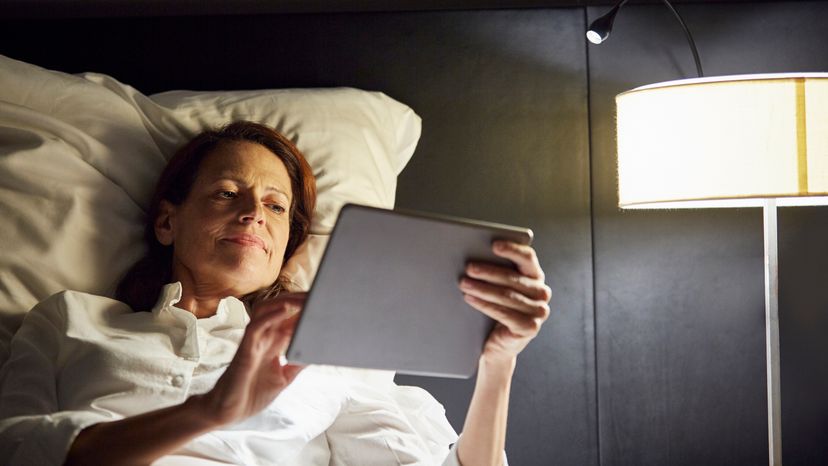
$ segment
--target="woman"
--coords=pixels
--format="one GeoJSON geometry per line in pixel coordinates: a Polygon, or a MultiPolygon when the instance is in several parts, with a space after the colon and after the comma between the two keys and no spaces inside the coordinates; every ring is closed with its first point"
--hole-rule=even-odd
{"type": "MultiPolygon", "coordinates": [[[[348,414],[332,388],[337,382],[328,375],[285,363],[281,360],[306,297],[303,293],[289,293],[278,272],[307,236],[315,199],[315,188],[311,170],[294,145],[269,127],[241,121],[218,131],[201,134],[173,156],[161,177],[152,202],[146,236],[149,252],[120,283],[117,298],[128,303],[67,291],[49,298],[31,311],[12,342],[11,355],[0,376],[2,384],[0,435],[0,463],[124,464],[148,464],[173,454],[216,460],[237,435],[247,436],[232,450],[253,462],[262,455],[272,464],[392,464],[379,455],[388,453],[398,464],[435,464],[409,448],[407,424],[390,412],[386,424],[399,432],[393,443],[379,435],[360,434],[347,448],[333,436],[322,436],[348,414]],[[372,441],[383,446],[372,451],[372,441]]],[[[469,304],[499,322],[485,344],[463,433],[443,464],[494,465],[502,463],[509,389],[517,355],[536,334],[548,314],[549,291],[532,248],[512,243],[495,243],[493,252],[516,263],[516,271],[481,263],[470,264],[459,286],[469,304]]]]}

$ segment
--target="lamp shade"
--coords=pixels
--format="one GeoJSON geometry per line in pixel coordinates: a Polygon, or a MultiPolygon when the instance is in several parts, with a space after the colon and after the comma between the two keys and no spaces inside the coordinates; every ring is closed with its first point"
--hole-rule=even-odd
{"type": "Polygon", "coordinates": [[[828,73],[749,75],[672,81],[637,88],[617,95],[617,126],[619,205],[623,208],[665,208],[762,206],[765,198],[777,198],[777,205],[828,205],[828,73]]]}

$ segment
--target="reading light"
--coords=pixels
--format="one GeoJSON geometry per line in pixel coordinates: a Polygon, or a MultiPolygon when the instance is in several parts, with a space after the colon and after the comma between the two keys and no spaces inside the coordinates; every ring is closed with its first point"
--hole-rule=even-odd
{"type": "Polygon", "coordinates": [[[592,43],[598,45],[605,41],[608,38],[613,26],[614,20],[619,10],[628,0],[621,0],[608,12],[594,21],[592,23],[586,33],[587,39],[592,43]]]}
{"type": "MultiPolygon", "coordinates": [[[[611,10],[591,23],[586,33],[586,38],[592,43],[598,45],[605,41],[610,35],[616,15],[620,9],[629,0],[619,0],[611,10]]],[[[683,29],[694,58],[698,76],[700,78],[704,76],[698,53],[694,41],[690,32],[682,18],[677,11],[668,0],[662,0],[679,22],[683,29]]]]}

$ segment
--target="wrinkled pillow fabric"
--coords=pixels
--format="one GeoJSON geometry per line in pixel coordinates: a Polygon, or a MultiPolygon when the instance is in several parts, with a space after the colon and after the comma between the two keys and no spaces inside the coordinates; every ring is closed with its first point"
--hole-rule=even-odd
{"type": "Polygon", "coordinates": [[[294,141],[307,158],[317,178],[318,202],[310,238],[282,270],[300,290],[308,288],[340,207],[347,202],[393,208],[397,177],[412,155],[420,135],[420,118],[408,107],[383,94],[349,88],[208,92],[174,91],[147,96],[107,75],[95,74],[72,75],[49,70],[0,56],[0,242],[0,364],[7,358],[8,343],[26,311],[55,292],[70,289],[111,296],[120,277],[143,253],[142,234],[145,215],[156,179],[175,150],[200,131],[244,119],[271,125],[294,141]]]}

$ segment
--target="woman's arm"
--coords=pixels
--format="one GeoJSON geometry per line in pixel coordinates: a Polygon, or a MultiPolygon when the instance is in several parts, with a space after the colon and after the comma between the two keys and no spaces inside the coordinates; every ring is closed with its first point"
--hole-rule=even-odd
{"type": "Polygon", "coordinates": [[[510,260],[516,265],[517,271],[488,264],[472,263],[467,267],[466,276],[461,280],[460,287],[467,302],[497,322],[485,345],[479,363],[475,389],[467,414],[462,434],[457,447],[458,458],[463,466],[500,466],[502,462],[507,420],[510,387],[517,356],[537,334],[550,313],[548,303],[551,298],[551,290],[544,282],[545,277],[532,247],[514,243],[497,241],[493,246],[494,253],[510,260]]]}
{"type": "Polygon", "coordinates": [[[492,363],[486,362],[481,358],[479,365],[475,388],[465,421],[462,434],[457,447],[458,457],[462,465],[470,466],[477,465],[501,465],[504,452],[510,387],[515,362],[492,363]]]}
{"type": "Polygon", "coordinates": [[[27,313],[23,322],[11,341],[9,358],[0,371],[0,464],[12,466],[29,464],[56,465],[63,462],[69,445],[80,428],[107,420],[106,416],[96,412],[61,410],[56,375],[63,369],[59,364],[66,338],[67,312],[67,300],[74,298],[71,292],[62,292],[45,299],[27,313]]]}
{"type": "Polygon", "coordinates": [[[219,427],[240,421],[262,410],[297,376],[301,367],[282,364],[280,359],[291,337],[296,321],[295,317],[301,309],[305,298],[303,294],[283,295],[256,307],[233,361],[210,392],[191,397],[182,404],[149,412],[117,421],[95,424],[81,431],[74,441],[66,458],[66,465],[96,464],[119,465],[145,465],[173,452],[194,438],[219,427]]]}
{"type": "Polygon", "coordinates": [[[73,443],[66,459],[65,465],[122,464],[127,465],[147,465],[159,458],[174,451],[199,435],[206,433],[221,425],[211,420],[206,411],[200,406],[198,397],[191,397],[182,404],[115,421],[95,424],[81,431],[73,443]]]}

